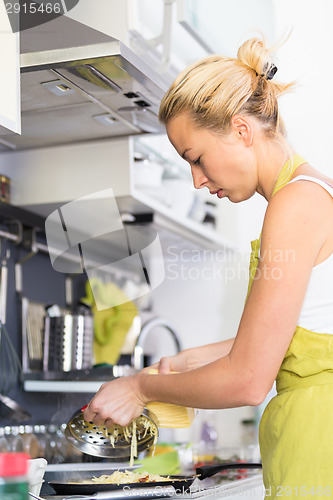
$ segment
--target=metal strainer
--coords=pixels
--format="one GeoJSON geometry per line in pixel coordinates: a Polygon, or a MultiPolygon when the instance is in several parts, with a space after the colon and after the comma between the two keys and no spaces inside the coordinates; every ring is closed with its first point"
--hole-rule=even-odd
{"type": "MultiPolygon", "coordinates": [[[[78,410],[72,417],[68,423],[65,430],[65,435],[69,442],[77,449],[86,454],[99,457],[119,459],[122,458],[129,458],[131,454],[132,425],[124,428],[116,424],[111,427],[107,427],[103,425],[98,426],[92,422],[88,422],[84,419],[82,411],[78,410]],[[115,433],[119,433],[117,438],[112,444],[112,437],[115,433]]],[[[146,450],[151,447],[156,440],[158,435],[158,428],[154,421],[149,416],[149,411],[145,409],[141,415],[136,420],[136,428],[137,450],[138,453],[146,450]]]]}

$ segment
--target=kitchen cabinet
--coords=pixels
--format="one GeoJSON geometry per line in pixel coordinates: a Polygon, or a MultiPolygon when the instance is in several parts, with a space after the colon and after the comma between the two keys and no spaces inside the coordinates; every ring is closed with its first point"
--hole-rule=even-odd
{"type": "MultiPolygon", "coordinates": [[[[20,34],[13,32],[6,9],[6,5],[11,6],[5,2],[0,3],[0,31],[1,37],[0,52],[2,67],[6,69],[2,73],[2,77],[0,81],[0,135],[4,134],[3,141],[6,141],[6,134],[12,131],[16,133],[21,133],[20,104],[20,50],[19,46],[20,40],[20,34]]],[[[11,20],[15,28],[15,20],[18,24],[18,14],[12,13],[11,20]]]]}
{"type": "Polygon", "coordinates": [[[268,40],[268,44],[272,44],[275,42],[274,7],[274,2],[263,0],[252,0],[250,3],[246,0],[238,0],[234,2],[227,0],[177,0],[177,4],[178,10],[177,15],[179,23],[210,53],[217,53],[235,57],[242,38],[252,36],[251,30],[254,31],[253,35],[263,32],[268,40]],[[238,15],[241,11],[242,15],[238,15]]]}

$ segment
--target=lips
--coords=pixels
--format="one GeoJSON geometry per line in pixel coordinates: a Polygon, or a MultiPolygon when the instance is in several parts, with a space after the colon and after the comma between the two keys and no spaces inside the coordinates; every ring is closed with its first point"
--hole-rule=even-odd
{"type": "Polygon", "coordinates": [[[222,198],[224,195],[223,190],[221,189],[217,189],[219,190],[210,191],[210,194],[213,195],[217,195],[218,198],[222,198]]]}

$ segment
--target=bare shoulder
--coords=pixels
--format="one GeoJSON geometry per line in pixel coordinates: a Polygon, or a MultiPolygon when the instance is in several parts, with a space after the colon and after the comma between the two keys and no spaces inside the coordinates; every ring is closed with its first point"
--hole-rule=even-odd
{"type": "Polygon", "coordinates": [[[333,204],[333,199],[331,195],[317,183],[300,180],[296,182],[288,184],[273,196],[268,205],[265,217],[263,231],[263,236],[274,232],[279,239],[293,241],[299,239],[300,243],[305,242],[319,249],[332,232],[333,204]]]}
{"type": "MultiPolygon", "coordinates": [[[[290,183],[285,186],[276,193],[269,202],[269,206],[271,210],[282,210],[285,204],[285,208],[290,207],[294,207],[296,211],[298,208],[305,212],[311,212],[320,216],[321,209],[329,209],[333,210],[332,197],[323,187],[315,182],[300,179],[296,182],[290,183]]],[[[324,180],[319,178],[317,179],[322,181],[324,180]]]]}

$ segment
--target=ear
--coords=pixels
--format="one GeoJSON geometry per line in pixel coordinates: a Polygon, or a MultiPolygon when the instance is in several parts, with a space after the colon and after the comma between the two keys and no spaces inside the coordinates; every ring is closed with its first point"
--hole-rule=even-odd
{"type": "Polygon", "coordinates": [[[247,117],[240,115],[234,115],[231,119],[231,125],[232,129],[237,135],[239,139],[243,140],[245,146],[248,147],[252,145],[253,141],[253,127],[247,117]]]}

